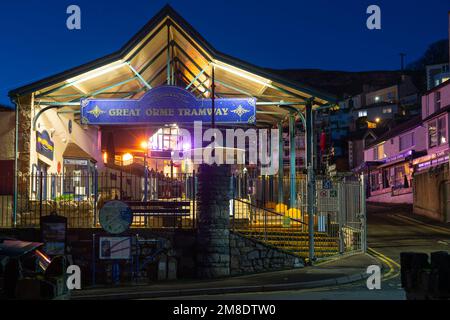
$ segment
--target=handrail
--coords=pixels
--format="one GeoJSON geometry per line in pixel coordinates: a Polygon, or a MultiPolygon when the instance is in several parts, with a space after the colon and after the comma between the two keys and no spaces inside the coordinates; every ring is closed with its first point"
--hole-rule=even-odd
{"type": "MultiPolygon", "coordinates": [[[[249,202],[246,202],[239,199],[235,199],[235,198],[232,200],[237,201],[255,208],[264,210],[268,212],[278,216],[282,216],[284,217],[285,215],[281,213],[273,211],[272,210],[267,208],[259,207],[249,202]]],[[[300,220],[293,218],[288,217],[292,220],[292,221],[297,222],[306,226],[308,224],[300,220]]]]}

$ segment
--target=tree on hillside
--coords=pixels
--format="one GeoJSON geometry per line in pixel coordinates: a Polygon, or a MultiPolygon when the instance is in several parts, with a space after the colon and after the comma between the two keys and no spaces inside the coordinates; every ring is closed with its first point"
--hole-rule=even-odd
{"type": "Polygon", "coordinates": [[[424,70],[427,65],[438,64],[442,63],[449,62],[449,39],[442,39],[431,44],[425,52],[421,58],[414,62],[408,64],[406,68],[409,70],[424,70]]]}

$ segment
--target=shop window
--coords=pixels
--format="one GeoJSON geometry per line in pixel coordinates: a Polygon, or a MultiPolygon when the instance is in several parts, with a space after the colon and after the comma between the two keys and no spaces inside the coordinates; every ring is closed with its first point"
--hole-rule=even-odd
{"type": "Polygon", "coordinates": [[[380,190],[381,186],[380,179],[380,174],[378,173],[372,173],[371,176],[371,191],[375,191],[380,190]]]}
{"type": "MultiPolygon", "coordinates": [[[[396,188],[401,188],[405,187],[405,178],[406,176],[405,167],[406,166],[403,165],[395,167],[394,186],[396,188]]],[[[407,179],[406,180],[407,182],[407,179]]]]}
{"type": "Polygon", "coordinates": [[[389,169],[384,169],[382,173],[382,179],[383,185],[383,189],[389,188],[389,169]]]}

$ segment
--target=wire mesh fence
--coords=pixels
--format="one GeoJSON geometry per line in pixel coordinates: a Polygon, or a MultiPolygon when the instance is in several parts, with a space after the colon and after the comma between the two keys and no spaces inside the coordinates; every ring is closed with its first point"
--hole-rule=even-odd
{"type": "MultiPolygon", "coordinates": [[[[234,176],[234,195],[232,225],[234,230],[300,255],[307,256],[309,249],[309,210],[307,202],[307,176],[299,176],[293,181],[288,177],[251,177],[247,175],[234,176]],[[294,194],[293,202],[291,198],[291,185],[295,183],[294,194]]],[[[361,179],[354,177],[347,177],[340,179],[320,176],[316,179],[313,211],[314,248],[317,257],[324,257],[345,253],[358,252],[364,249],[365,238],[365,210],[363,206],[365,197],[361,179]]]]}
{"type": "MultiPolygon", "coordinates": [[[[0,227],[39,228],[41,217],[56,213],[67,218],[69,228],[86,228],[99,227],[99,211],[108,200],[120,200],[128,204],[134,213],[132,227],[160,229],[164,228],[196,228],[196,206],[197,178],[195,173],[166,175],[155,172],[149,172],[147,177],[112,170],[96,174],[47,175],[41,174],[22,176],[18,177],[17,212],[14,216],[14,197],[11,191],[0,193],[0,227]]],[[[230,183],[233,198],[230,202],[230,221],[231,229],[244,235],[301,255],[307,255],[309,243],[308,233],[309,227],[309,209],[307,203],[307,176],[298,176],[292,183],[295,184],[294,202],[291,198],[291,180],[285,177],[253,177],[243,174],[232,176],[230,183]]],[[[325,177],[317,177],[314,199],[313,226],[315,241],[315,251],[318,257],[328,256],[340,253],[361,251],[365,243],[365,227],[364,188],[360,179],[332,179],[325,177]]]]}
{"type": "Polygon", "coordinates": [[[140,212],[134,213],[133,227],[192,227],[195,220],[194,214],[195,206],[195,176],[191,174],[180,174],[168,176],[158,173],[149,173],[147,179],[141,176],[119,172],[106,172],[98,174],[80,174],[66,175],[47,174],[25,175],[18,177],[17,194],[17,206],[16,215],[14,215],[14,196],[12,192],[0,195],[0,227],[39,227],[41,217],[56,213],[67,218],[68,228],[82,228],[99,227],[98,214],[104,203],[111,200],[119,200],[135,204],[133,209],[140,212]],[[162,211],[166,208],[165,213],[156,214],[152,211],[162,211]],[[176,213],[183,210],[183,214],[176,213]]]}

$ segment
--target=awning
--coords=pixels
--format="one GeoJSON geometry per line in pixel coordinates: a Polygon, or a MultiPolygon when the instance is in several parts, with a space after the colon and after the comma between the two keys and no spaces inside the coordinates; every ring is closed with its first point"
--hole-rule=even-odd
{"type": "Polygon", "coordinates": [[[89,160],[93,162],[97,162],[94,158],[78,146],[77,144],[73,143],[68,143],[67,147],[66,148],[63,153],[63,158],[66,159],[85,159],[89,160]]]}

